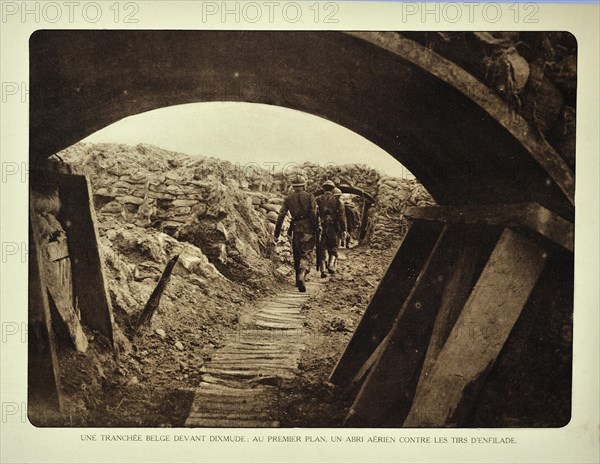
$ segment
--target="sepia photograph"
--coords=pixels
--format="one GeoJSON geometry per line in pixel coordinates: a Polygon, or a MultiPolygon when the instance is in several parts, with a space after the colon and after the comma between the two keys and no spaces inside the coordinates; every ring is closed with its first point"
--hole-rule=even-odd
{"type": "Polygon", "coordinates": [[[572,416],[575,187],[578,43],[567,31],[309,31],[93,30],[36,30],[29,40],[29,200],[27,416],[35,427],[238,428],[557,428],[567,426],[572,416]]]}

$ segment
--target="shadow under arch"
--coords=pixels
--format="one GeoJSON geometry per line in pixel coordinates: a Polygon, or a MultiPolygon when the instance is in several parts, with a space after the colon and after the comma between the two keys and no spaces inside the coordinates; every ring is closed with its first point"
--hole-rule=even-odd
{"type": "Polygon", "coordinates": [[[396,33],[201,31],[169,31],[46,30],[35,32],[30,39],[30,159],[34,163],[75,143],[90,134],[124,117],[162,107],[192,102],[235,101],[279,105],[323,117],[358,133],[394,156],[415,175],[440,205],[456,205],[537,202],[569,219],[573,217],[573,174],[552,148],[536,137],[525,121],[515,114],[485,86],[456,65],[396,33]]]}

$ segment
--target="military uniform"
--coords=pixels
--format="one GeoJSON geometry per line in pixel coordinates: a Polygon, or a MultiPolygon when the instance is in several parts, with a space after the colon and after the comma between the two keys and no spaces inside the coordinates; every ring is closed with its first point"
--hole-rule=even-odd
{"type": "Polygon", "coordinates": [[[346,248],[348,248],[351,240],[351,236],[356,229],[357,229],[360,224],[360,216],[358,211],[354,205],[348,204],[343,205],[345,209],[347,229],[346,242],[346,248]]]}
{"type": "MultiPolygon", "coordinates": [[[[322,229],[320,245],[321,255],[319,262],[319,266],[321,273],[321,277],[325,276],[324,269],[325,249],[328,255],[327,268],[331,274],[335,271],[335,264],[338,254],[338,246],[341,233],[346,231],[346,227],[345,212],[342,204],[338,196],[334,196],[333,191],[326,191],[316,199],[318,209],[318,213],[322,229]]],[[[324,186],[329,185],[325,182],[324,186]]]]}
{"type": "Polygon", "coordinates": [[[292,248],[294,263],[296,274],[296,284],[301,292],[305,291],[304,278],[309,271],[314,258],[313,252],[316,244],[316,239],[318,227],[315,198],[312,194],[304,190],[294,190],[288,194],[280,210],[275,228],[275,238],[279,238],[283,222],[288,212],[289,212],[292,218],[291,224],[292,232],[292,248]]]}

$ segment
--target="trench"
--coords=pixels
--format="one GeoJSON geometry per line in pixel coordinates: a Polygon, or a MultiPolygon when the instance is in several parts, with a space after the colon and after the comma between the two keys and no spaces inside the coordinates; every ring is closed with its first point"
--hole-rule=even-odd
{"type": "Polygon", "coordinates": [[[307,282],[307,293],[301,293],[290,289],[265,302],[247,323],[240,325],[238,332],[228,337],[223,348],[217,351],[211,360],[200,368],[201,381],[196,391],[189,415],[185,423],[188,427],[278,427],[280,423],[277,384],[283,379],[295,377],[301,353],[305,347],[305,339],[303,307],[309,300],[317,298],[324,287],[323,282],[307,282]]]}

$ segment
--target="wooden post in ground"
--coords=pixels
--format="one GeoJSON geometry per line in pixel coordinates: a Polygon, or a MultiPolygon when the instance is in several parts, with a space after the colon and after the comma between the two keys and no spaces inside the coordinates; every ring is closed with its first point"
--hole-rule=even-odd
{"type": "Polygon", "coordinates": [[[138,333],[143,326],[147,324],[150,320],[155,311],[159,307],[160,300],[172,273],[174,267],[180,255],[176,255],[170,259],[166,266],[156,287],[147,302],[138,320],[136,330],[138,333]]]}
{"type": "Polygon", "coordinates": [[[41,270],[42,256],[39,248],[40,238],[32,220],[34,213],[30,207],[29,242],[29,265],[28,274],[29,278],[28,303],[28,419],[35,425],[43,425],[45,413],[48,408],[56,410],[61,410],[60,381],[60,373],[57,359],[55,335],[52,329],[52,323],[45,280],[41,270]]]}
{"type": "Polygon", "coordinates": [[[96,224],[96,219],[90,184],[86,176],[69,174],[60,174],[60,196],[62,205],[61,214],[67,235],[71,260],[74,288],[81,314],[81,322],[90,328],[96,330],[113,342],[113,313],[103,266],[102,258],[99,248],[99,239],[96,224]]]}

